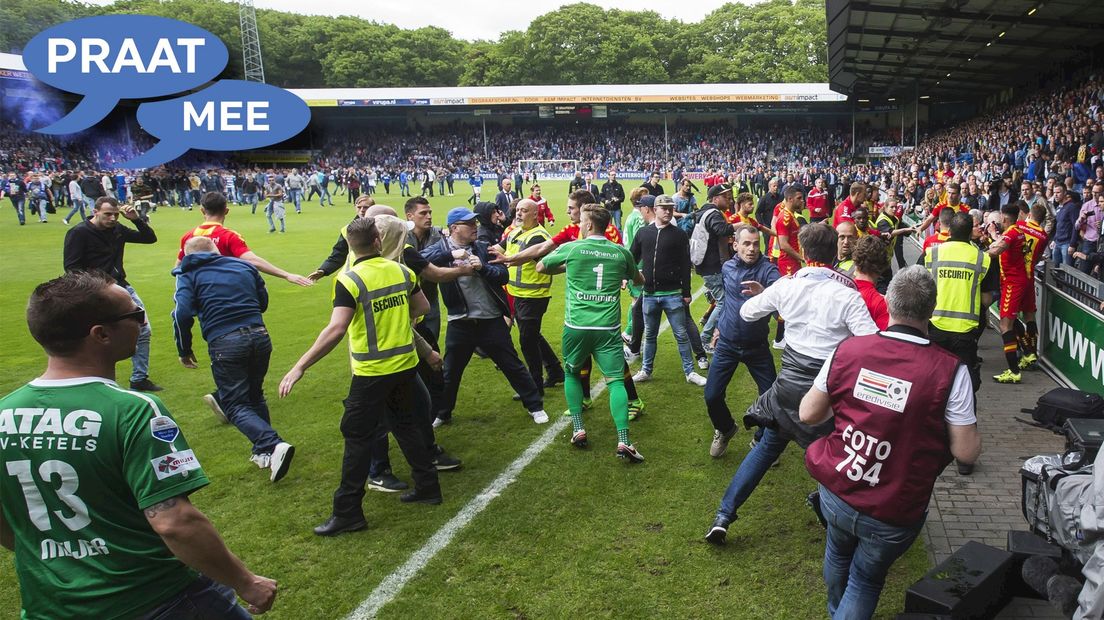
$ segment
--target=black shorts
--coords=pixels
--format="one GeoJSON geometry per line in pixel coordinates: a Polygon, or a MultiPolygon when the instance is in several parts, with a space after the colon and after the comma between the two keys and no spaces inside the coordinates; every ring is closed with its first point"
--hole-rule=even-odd
{"type": "Polygon", "coordinates": [[[547,311],[551,297],[528,298],[514,297],[514,304],[515,318],[518,320],[534,320],[539,321],[547,311]]]}

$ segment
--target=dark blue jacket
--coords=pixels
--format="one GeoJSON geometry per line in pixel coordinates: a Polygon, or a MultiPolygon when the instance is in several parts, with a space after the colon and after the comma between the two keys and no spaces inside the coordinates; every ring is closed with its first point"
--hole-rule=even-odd
{"type": "Polygon", "coordinates": [[[247,262],[236,258],[222,256],[217,253],[201,252],[187,255],[172,272],[176,277],[175,308],[173,312],[174,332],[179,355],[182,357],[193,354],[191,330],[194,319],[199,318],[203,337],[208,343],[239,328],[264,326],[262,315],[268,308],[268,295],[264,282],[256,268],[247,262]]]}
{"type": "Polygon", "coordinates": [[[751,298],[742,293],[743,287],[741,282],[751,280],[761,283],[766,287],[771,285],[781,277],[777,267],[762,255],[755,263],[748,265],[738,257],[734,257],[723,264],[721,272],[725,291],[725,296],[717,328],[720,333],[719,346],[729,346],[743,348],[767,346],[770,316],[766,317],[753,322],[749,322],[740,317],[740,310],[744,302],[751,298]]]}
{"type": "MultiPolygon", "coordinates": [[[[503,315],[508,317],[509,309],[503,288],[509,279],[508,269],[502,265],[490,263],[487,242],[477,241],[470,248],[471,253],[476,255],[482,261],[482,268],[470,277],[478,277],[484,282],[503,315]]],[[[450,282],[439,284],[440,297],[444,302],[449,315],[467,315],[467,303],[456,280],[450,282]]],[[[443,237],[439,242],[427,247],[421,251],[422,256],[429,262],[440,267],[451,267],[454,260],[448,239],[443,237]]]]}
{"type": "Polygon", "coordinates": [[[1060,248],[1064,248],[1074,244],[1076,241],[1076,232],[1075,224],[1079,215],[1080,207],[1078,203],[1072,200],[1068,200],[1060,209],[1056,217],[1054,240],[1055,244],[1060,248]]]}

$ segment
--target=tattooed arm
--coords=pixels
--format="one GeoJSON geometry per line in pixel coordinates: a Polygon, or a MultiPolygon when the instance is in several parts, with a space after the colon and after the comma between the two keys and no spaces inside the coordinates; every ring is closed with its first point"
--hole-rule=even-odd
{"type": "Polygon", "coordinates": [[[184,563],[215,581],[233,588],[242,599],[249,603],[250,612],[256,614],[263,613],[271,607],[276,595],[277,585],[275,581],[252,573],[237,556],[231,552],[206,516],[191,504],[186,495],[180,495],[146,507],[144,514],[151,527],[164,541],[174,555],[184,563]]]}

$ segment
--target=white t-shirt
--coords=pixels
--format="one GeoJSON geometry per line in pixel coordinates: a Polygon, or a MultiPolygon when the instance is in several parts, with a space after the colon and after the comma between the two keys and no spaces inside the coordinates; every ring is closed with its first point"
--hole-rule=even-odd
{"type": "Polygon", "coordinates": [[[739,315],[745,320],[751,322],[777,312],[786,321],[786,344],[804,356],[826,359],[844,339],[853,335],[869,335],[878,331],[862,298],[858,291],[836,280],[827,267],[805,267],[792,276],[780,279],[762,293],[753,297],[742,305],[739,315]]]}

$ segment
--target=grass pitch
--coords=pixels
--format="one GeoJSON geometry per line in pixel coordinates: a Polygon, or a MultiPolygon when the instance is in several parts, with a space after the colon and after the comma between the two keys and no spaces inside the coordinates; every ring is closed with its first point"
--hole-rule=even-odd
{"type": "MultiPolygon", "coordinates": [[[[569,446],[570,426],[378,614],[385,618],[558,618],[571,616],[673,618],[818,618],[827,615],[821,574],[824,533],[802,501],[814,485],[805,471],[800,450],[790,446],[779,467],[770,471],[730,529],[728,546],[716,549],[702,540],[723,491],[747,449],[750,432],[739,432],[723,460],[707,456],[712,432],[700,388],[684,383],[672,335],[662,333],[654,380],[639,387],[647,412],[631,426],[632,437],[648,461],[633,467],[613,457],[616,437],[604,394],[586,416],[592,448],[584,453],[569,446]]],[[[212,482],[191,498],[253,571],[279,580],[280,592],[269,618],[339,618],[348,614],[548,428],[533,423],[491,361],[474,359],[465,374],[454,423],[438,432],[438,441],[465,462],[461,471],[440,473],[445,500],[441,506],[401,505],[396,494],[368,493],[363,503],[370,530],[325,540],[310,532],[328,516],[339,473],[342,443],[338,425],[349,380],[347,355],[341,346],[308,372],[287,400],[276,399],[276,385],[329,319],[331,278],[308,290],[266,276],[272,302],[265,318],[275,346],[267,385],[275,428],[298,449],[289,477],[274,486],[248,461],[249,443],[235,428],[218,424],[199,398],[214,387],[197,325],[194,332],[201,369],[187,370],[178,363],[171,333],[172,269],[181,235],[202,220],[198,211],[163,208],[151,217],[158,244],[126,248],[127,276],[145,303],[153,327],[151,378],[166,388],[160,395],[181,426],[212,482]]],[[[41,373],[45,358],[28,334],[23,316],[26,300],[34,285],[61,274],[64,228],[58,213],[45,226],[31,218],[20,228],[7,200],[0,210],[0,339],[5,345],[0,386],[5,394],[41,373]]],[[[302,216],[288,208],[288,234],[269,234],[263,214],[250,215],[248,207],[233,207],[226,224],[241,233],[256,252],[289,271],[306,275],[323,260],[354,209],[339,195],[335,209],[305,202],[302,216]]],[[[893,567],[879,610],[880,618],[902,611],[904,589],[929,567],[920,543],[893,567]]],[[[0,549],[0,607],[3,617],[18,618],[19,594],[11,553],[0,549]]],[[[748,374],[739,369],[727,392],[731,407],[738,415],[757,394],[748,374]]],[[[557,278],[543,333],[557,350],[562,319],[562,278],[557,278]]],[[[564,210],[567,182],[541,183],[557,217],[553,232],[568,221],[564,210]]],[[[467,183],[457,183],[457,196],[431,198],[438,226],[448,208],[465,204],[467,183]]],[[[545,406],[554,420],[565,407],[561,389],[549,390],[545,406]]],[[[399,478],[410,481],[406,463],[392,441],[392,463],[399,478]]],[[[402,210],[395,185],[377,200],[402,210]]],[[[129,379],[129,362],[118,365],[120,384],[129,379]]],[[[706,306],[703,298],[693,305],[698,317],[706,306]]]]}

